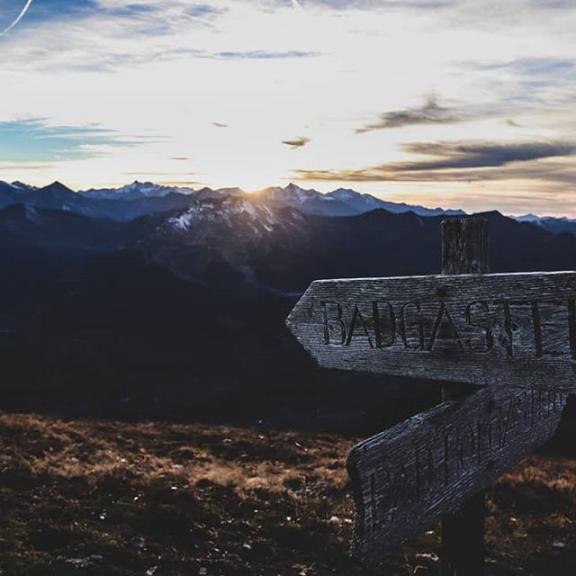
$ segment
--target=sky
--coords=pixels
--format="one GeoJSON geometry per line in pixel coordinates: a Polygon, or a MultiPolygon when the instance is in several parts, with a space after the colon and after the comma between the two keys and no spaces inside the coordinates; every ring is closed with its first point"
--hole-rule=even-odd
{"type": "Polygon", "coordinates": [[[117,186],[136,180],[195,187],[239,186],[249,191],[291,182],[325,192],[344,186],[389,200],[478,211],[496,209],[509,214],[533,213],[576,217],[576,2],[569,0],[120,0],[0,0],[0,179],[44,185],[57,179],[76,189],[117,186]]]}

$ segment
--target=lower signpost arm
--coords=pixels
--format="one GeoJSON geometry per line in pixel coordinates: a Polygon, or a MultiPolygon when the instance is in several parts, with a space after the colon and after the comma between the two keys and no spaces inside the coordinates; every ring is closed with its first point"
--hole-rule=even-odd
{"type": "MultiPolygon", "coordinates": [[[[486,492],[482,491],[467,501],[456,511],[444,517],[442,523],[442,576],[483,576],[485,566],[485,534],[486,492]]],[[[443,259],[443,274],[480,274],[489,272],[489,250],[488,221],[481,219],[458,219],[443,220],[442,225],[443,259]]],[[[456,400],[462,397],[462,387],[444,385],[442,391],[443,401],[456,400]]]]}

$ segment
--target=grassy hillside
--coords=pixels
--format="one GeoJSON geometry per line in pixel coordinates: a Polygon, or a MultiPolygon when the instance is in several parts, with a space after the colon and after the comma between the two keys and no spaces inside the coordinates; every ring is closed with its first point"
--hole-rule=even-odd
{"type": "MultiPolygon", "coordinates": [[[[336,436],[273,432],[210,426],[76,421],[60,421],[37,416],[0,414],[0,575],[67,575],[228,576],[400,575],[437,573],[439,546],[437,530],[421,536],[390,557],[383,569],[374,573],[355,565],[346,555],[352,527],[353,509],[343,462],[354,440],[336,436]]],[[[496,575],[533,574],[564,576],[576,574],[576,461],[567,458],[537,455],[528,459],[492,489],[489,502],[488,539],[490,571],[496,575]]]]}

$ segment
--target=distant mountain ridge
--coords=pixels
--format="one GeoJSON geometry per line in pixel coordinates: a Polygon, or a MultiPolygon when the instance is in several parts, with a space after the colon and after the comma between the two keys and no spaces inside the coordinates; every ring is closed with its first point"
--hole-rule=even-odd
{"type": "Polygon", "coordinates": [[[543,216],[543,217],[532,214],[528,214],[514,218],[520,222],[527,222],[540,227],[555,234],[567,233],[576,236],[576,219],[572,219],[565,217],[557,217],[543,216]]]}
{"type": "Polygon", "coordinates": [[[164,197],[170,194],[192,194],[196,190],[186,187],[176,187],[160,185],[149,182],[140,182],[137,180],[131,184],[117,188],[93,189],[80,192],[83,196],[91,199],[112,200],[134,200],[153,197],[164,197]]]}
{"type": "MultiPolygon", "coordinates": [[[[293,183],[283,187],[269,187],[256,192],[248,193],[237,187],[216,189],[169,186],[137,180],[130,184],[116,188],[91,189],[77,192],[58,182],[40,188],[16,181],[11,183],[0,181],[0,209],[19,204],[29,207],[65,211],[95,218],[127,222],[149,215],[192,209],[200,202],[230,198],[243,198],[257,201],[270,207],[283,207],[295,209],[306,215],[336,218],[357,216],[377,210],[385,210],[393,214],[404,214],[411,213],[424,218],[450,216],[465,216],[467,212],[457,209],[431,208],[423,206],[387,201],[365,193],[360,193],[352,189],[341,188],[325,194],[313,189],[305,189],[293,183]]],[[[525,214],[521,216],[510,217],[520,223],[527,223],[557,234],[570,234],[576,237],[576,219],[525,214]]]]}
{"type": "Polygon", "coordinates": [[[363,194],[350,189],[341,188],[328,193],[322,193],[312,189],[307,190],[291,183],[284,188],[278,187],[266,188],[256,194],[275,202],[299,209],[308,214],[333,217],[342,216],[355,216],[379,209],[384,209],[390,212],[398,214],[413,212],[418,216],[429,217],[443,215],[465,215],[464,211],[438,208],[432,209],[417,205],[410,205],[403,203],[396,203],[382,200],[369,194],[363,194]]]}
{"type": "Polygon", "coordinates": [[[239,188],[210,189],[206,187],[198,190],[188,187],[166,186],[149,182],[136,181],[131,184],[117,188],[92,189],[76,192],[59,182],[55,182],[46,187],[38,188],[19,182],[0,182],[0,208],[16,204],[74,212],[92,217],[127,221],[149,214],[187,208],[201,200],[231,197],[249,197],[258,198],[263,202],[297,209],[306,214],[331,217],[357,216],[378,209],[383,209],[396,214],[411,212],[423,217],[466,214],[461,210],[449,210],[385,201],[368,194],[362,194],[350,189],[340,189],[327,193],[304,189],[292,183],[285,187],[270,187],[254,193],[247,193],[239,188]]]}
{"type": "Polygon", "coordinates": [[[81,192],[76,192],[59,182],[55,182],[42,188],[37,188],[18,182],[10,184],[0,181],[0,208],[21,204],[29,207],[50,209],[71,212],[95,218],[102,218],[120,221],[129,221],[148,214],[184,208],[189,205],[188,195],[182,192],[175,193],[173,189],[153,185],[137,183],[122,188],[115,192],[111,190],[91,190],[85,193],[81,192]]]}

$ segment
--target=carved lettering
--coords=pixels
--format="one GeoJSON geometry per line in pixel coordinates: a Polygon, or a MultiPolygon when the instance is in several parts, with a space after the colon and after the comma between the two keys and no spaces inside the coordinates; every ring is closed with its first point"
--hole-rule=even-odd
{"type": "Polygon", "coordinates": [[[424,326],[421,307],[419,303],[415,302],[409,302],[402,305],[401,310],[401,325],[400,329],[403,342],[405,348],[411,350],[419,350],[423,351],[425,349],[424,330],[424,326]],[[412,328],[416,328],[416,335],[408,335],[408,327],[412,328]],[[411,313],[416,316],[408,320],[411,313]],[[416,346],[411,342],[416,341],[416,346]]]}
{"type": "Polygon", "coordinates": [[[488,353],[492,351],[494,344],[494,338],[492,328],[493,322],[486,321],[482,323],[478,323],[475,319],[476,315],[479,310],[484,313],[485,317],[489,312],[489,304],[484,301],[480,302],[474,302],[467,305],[465,311],[465,319],[467,324],[472,327],[482,330],[482,335],[479,341],[483,344],[479,348],[475,347],[470,339],[467,340],[467,347],[473,352],[488,353]]]}
{"type": "Polygon", "coordinates": [[[361,330],[361,335],[366,338],[369,347],[373,349],[374,345],[371,337],[369,332],[367,323],[358,306],[359,305],[355,305],[352,314],[352,316],[345,341],[345,346],[350,346],[353,338],[354,338],[357,327],[359,326],[361,330]]]}
{"type": "Polygon", "coordinates": [[[374,301],[372,304],[376,346],[378,348],[388,348],[394,345],[396,341],[396,318],[393,306],[390,302],[383,301],[385,302],[374,301]],[[384,307],[385,311],[381,311],[382,307],[384,307]]]}
{"type": "Polygon", "coordinates": [[[510,400],[508,403],[507,409],[503,420],[499,442],[500,448],[504,448],[506,445],[508,435],[513,426],[516,419],[516,408],[514,400],[510,400]]]}
{"type": "Polygon", "coordinates": [[[343,318],[343,310],[341,304],[334,302],[322,302],[324,330],[324,343],[327,345],[332,345],[343,346],[346,341],[346,327],[343,318]],[[334,342],[333,336],[335,332],[339,333],[334,342]],[[332,311],[332,316],[330,315],[332,311]]]}
{"type": "Polygon", "coordinates": [[[472,463],[472,459],[475,454],[476,442],[473,425],[467,422],[459,431],[458,464],[458,468],[461,473],[469,468],[472,463]]]}
{"type": "Polygon", "coordinates": [[[512,317],[510,306],[510,303],[505,301],[497,301],[493,304],[501,305],[503,309],[504,323],[504,329],[505,335],[502,335],[500,342],[505,347],[508,357],[512,358],[514,355],[514,345],[513,338],[514,340],[512,317]]]}
{"type": "MultiPolygon", "coordinates": [[[[534,361],[546,366],[551,362],[559,362],[559,370],[568,370],[566,363],[576,362],[576,298],[560,300],[478,300],[456,303],[435,297],[420,301],[397,302],[375,299],[364,304],[334,300],[317,300],[314,321],[321,330],[318,342],[331,348],[373,351],[375,371],[380,372],[378,355],[403,353],[433,356],[444,362],[468,356],[473,365],[494,358],[498,371],[507,371],[506,361],[512,361],[511,370],[520,372],[519,362],[534,361]]],[[[555,381],[546,381],[544,375],[538,374],[538,380],[544,388],[554,388],[555,381]]],[[[459,369],[460,381],[466,381],[466,375],[459,369]]],[[[537,384],[528,371],[529,385],[537,384]]],[[[565,379],[560,387],[566,389],[570,386],[565,379]]],[[[410,365],[406,365],[407,375],[412,371],[410,365]]],[[[534,413],[532,417],[536,420],[541,415],[534,413]]],[[[437,378],[434,367],[431,376],[437,378]]],[[[428,374],[420,373],[420,377],[426,378],[428,374]]],[[[400,373],[393,368],[390,373],[400,373]]]]}
{"type": "Polygon", "coordinates": [[[465,351],[457,328],[445,303],[441,302],[439,310],[433,326],[432,332],[427,350],[431,352],[434,348],[439,336],[441,336],[444,341],[449,340],[453,340],[461,351],[465,351]]]}
{"type": "Polygon", "coordinates": [[[415,466],[416,470],[415,474],[416,478],[416,491],[418,499],[422,498],[424,494],[430,490],[434,483],[435,478],[433,449],[429,446],[415,448],[415,466]]]}
{"type": "Polygon", "coordinates": [[[402,349],[409,352],[494,355],[500,357],[537,359],[567,357],[571,360],[576,360],[576,298],[566,302],[551,300],[546,302],[513,300],[475,301],[453,309],[444,301],[422,303],[414,301],[397,304],[384,300],[374,300],[363,308],[358,304],[344,305],[336,301],[321,301],[323,341],[326,346],[339,347],[362,347],[362,341],[368,349],[387,351],[402,349]]]}

